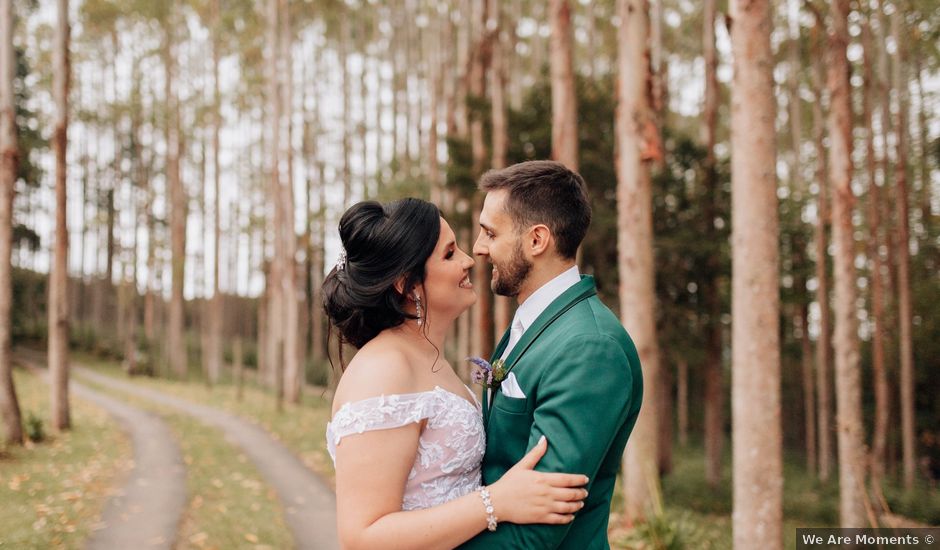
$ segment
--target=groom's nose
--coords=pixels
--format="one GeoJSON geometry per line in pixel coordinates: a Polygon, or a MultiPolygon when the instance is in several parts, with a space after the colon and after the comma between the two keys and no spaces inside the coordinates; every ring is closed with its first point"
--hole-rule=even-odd
{"type": "Polygon", "coordinates": [[[482,230],[473,245],[472,251],[475,256],[488,256],[488,248],[481,243],[482,230]]]}

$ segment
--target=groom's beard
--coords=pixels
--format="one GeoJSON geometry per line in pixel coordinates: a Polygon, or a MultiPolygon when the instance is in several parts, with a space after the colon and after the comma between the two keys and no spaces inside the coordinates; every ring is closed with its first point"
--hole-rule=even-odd
{"type": "Polygon", "coordinates": [[[493,292],[498,295],[510,297],[517,297],[522,286],[533,266],[531,262],[527,261],[524,255],[521,242],[520,241],[514,249],[511,257],[506,264],[493,263],[498,272],[498,278],[493,282],[492,287],[493,292]]]}

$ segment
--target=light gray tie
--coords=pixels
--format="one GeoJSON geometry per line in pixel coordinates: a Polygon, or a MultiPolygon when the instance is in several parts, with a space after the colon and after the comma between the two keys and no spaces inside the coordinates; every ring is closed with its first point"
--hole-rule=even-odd
{"type": "Polygon", "coordinates": [[[501,357],[504,361],[509,355],[512,350],[521,338],[524,332],[524,328],[518,318],[514,318],[510,330],[510,335],[508,343],[501,357]]]}

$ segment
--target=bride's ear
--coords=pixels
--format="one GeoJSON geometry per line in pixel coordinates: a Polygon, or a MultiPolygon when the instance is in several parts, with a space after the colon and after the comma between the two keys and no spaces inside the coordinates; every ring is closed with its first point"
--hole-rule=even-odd
{"type": "Polygon", "coordinates": [[[406,296],[409,300],[414,301],[416,296],[423,296],[423,288],[421,283],[416,283],[406,292],[405,288],[406,276],[402,274],[395,282],[393,286],[400,295],[406,296]]]}
{"type": "Polygon", "coordinates": [[[393,286],[400,295],[404,295],[405,291],[404,286],[406,277],[402,274],[395,282],[393,286]]]}

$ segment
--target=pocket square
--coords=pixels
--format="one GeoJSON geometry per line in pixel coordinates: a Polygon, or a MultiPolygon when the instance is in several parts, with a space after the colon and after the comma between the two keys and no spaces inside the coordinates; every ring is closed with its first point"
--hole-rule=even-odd
{"type": "Polygon", "coordinates": [[[500,385],[500,392],[507,397],[516,398],[525,398],[526,396],[519,385],[514,373],[510,372],[500,385]]]}

